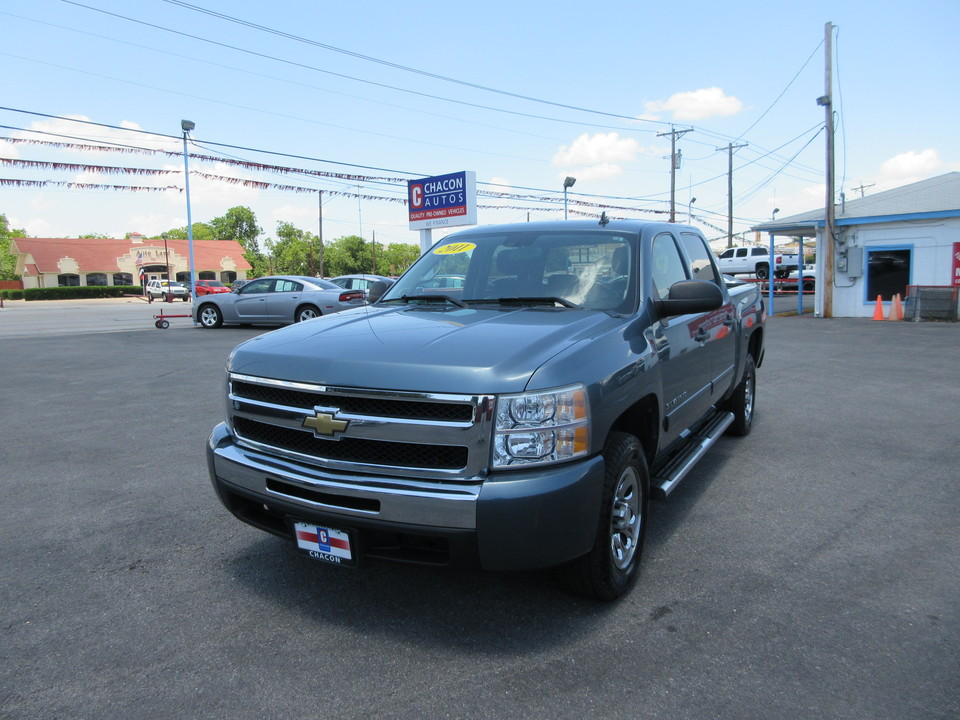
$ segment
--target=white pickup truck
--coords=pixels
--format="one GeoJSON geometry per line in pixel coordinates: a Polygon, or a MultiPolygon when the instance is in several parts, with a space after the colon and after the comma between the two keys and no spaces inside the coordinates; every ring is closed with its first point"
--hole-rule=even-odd
{"type": "Polygon", "coordinates": [[[769,248],[762,246],[736,246],[724,250],[719,256],[718,262],[721,272],[728,275],[747,274],[755,274],[758,279],[764,280],[769,278],[771,265],[776,278],[786,278],[792,272],[798,269],[798,254],[775,254],[771,263],[769,248]]]}

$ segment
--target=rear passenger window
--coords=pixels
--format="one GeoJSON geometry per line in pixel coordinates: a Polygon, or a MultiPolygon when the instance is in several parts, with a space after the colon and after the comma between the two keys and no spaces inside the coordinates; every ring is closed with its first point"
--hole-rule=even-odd
{"type": "Polygon", "coordinates": [[[756,256],[763,256],[767,255],[766,249],[758,247],[751,249],[751,255],[756,256]]]}
{"type": "Polygon", "coordinates": [[[714,264],[711,259],[712,254],[702,237],[692,233],[681,233],[681,241],[690,261],[692,278],[698,280],[704,280],[713,282],[719,285],[719,277],[714,264]]]}

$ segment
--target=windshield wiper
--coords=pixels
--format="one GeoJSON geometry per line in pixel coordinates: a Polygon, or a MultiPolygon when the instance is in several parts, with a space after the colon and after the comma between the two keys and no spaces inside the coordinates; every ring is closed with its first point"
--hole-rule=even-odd
{"type": "Polygon", "coordinates": [[[439,303],[447,303],[464,309],[468,306],[459,300],[444,294],[423,294],[419,295],[404,295],[398,300],[408,303],[412,302],[439,303]]]}
{"type": "Polygon", "coordinates": [[[571,309],[583,309],[582,306],[561,297],[551,296],[531,296],[529,297],[507,297],[470,300],[471,304],[491,304],[514,305],[554,305],[558,304],[571,309]]]}

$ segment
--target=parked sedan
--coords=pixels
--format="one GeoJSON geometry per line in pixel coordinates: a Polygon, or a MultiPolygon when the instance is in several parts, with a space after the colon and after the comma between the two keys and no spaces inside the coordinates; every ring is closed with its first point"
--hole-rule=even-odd
{"type": "Polygon", "coordinates": [[[199,297],[202,296],[220,293],[229,293],[230,289],[220,281],[214,280],[197,280],[195,284],[195,296],[199,297]]]}
{"type": "Polygon", "coordinates": [[[225,323],[234,324],[267,324],[282,325],[303,321],[327,314],[365,305],[365,297],[362,290],[346,290],[328,281],[315,278],[295,276],[269,276],[253,280],[228,293],[208,295],[194,303],[194,320],[205,328],[218,328],[225,323]]]}

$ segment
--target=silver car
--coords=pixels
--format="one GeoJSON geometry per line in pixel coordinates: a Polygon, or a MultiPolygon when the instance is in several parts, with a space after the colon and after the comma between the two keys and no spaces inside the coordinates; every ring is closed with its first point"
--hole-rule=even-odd
{"type": "Polygon", "coordinates": [[[282,325],[303,321],[323,315],[365,305],[365,296],[362,290],[347,290],[322,279],[297,276],[267,276],[250,281],[229,293],[204,296],[195,302],[193,310],[194,320],[206,329],[218,328],[225,324],[265,324],[282,325]]]}

